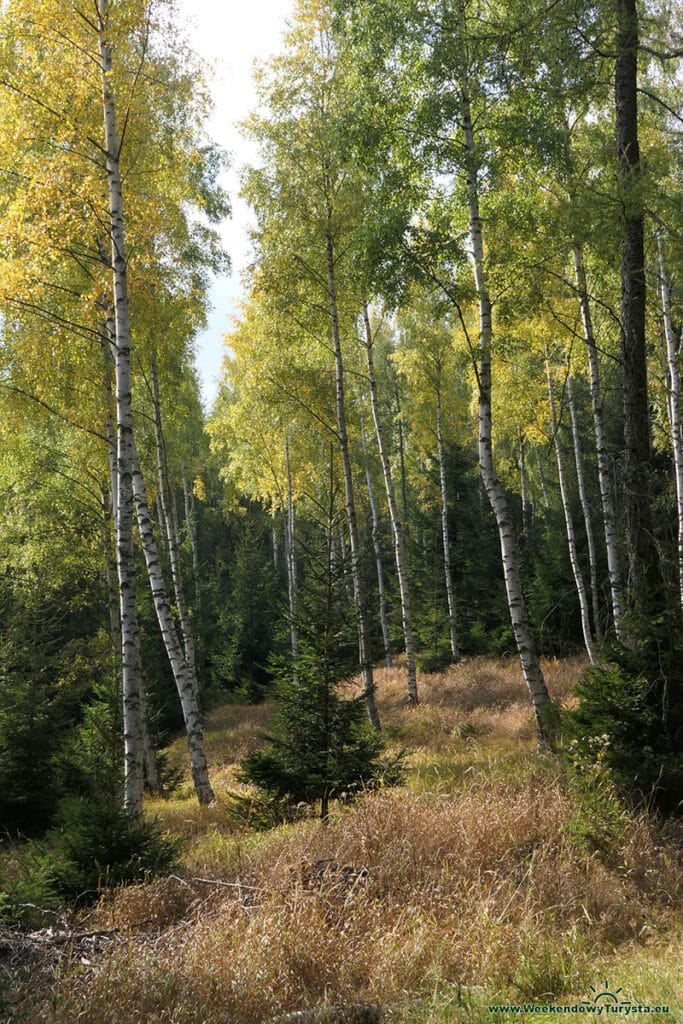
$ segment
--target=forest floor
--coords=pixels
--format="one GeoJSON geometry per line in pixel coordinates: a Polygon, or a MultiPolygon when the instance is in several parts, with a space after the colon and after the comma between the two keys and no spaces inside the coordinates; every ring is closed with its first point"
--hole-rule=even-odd
{"type": "MultiPolygon", "coordinates": [[[[176,875],[112,893],[71,923],[71,937],[48,962],[40,959],[10,1019],[23,1024],[256,1024],[288,1011],[349,1002],[379,1003],[386,1021],[410,1024],[471,1024],[550,1021],[556,1018],[642,1014],[669,1024],[683,1024],[681,881],[681,834],[661,829],[645,812],[626,813],[605,784],[570,776],[555,757],[536,753],[532,720],[517,662],[471,659],[441,674],[420,677],[421,706],[407,710],[402,667],[377,671],[378,704],[391,749],[409,751],[406,785],[363,795],[350,806],[334,806],[326,827],[312,817],[258,833],[230,817],[228,792],[236,790],[235,763],[256,745],[269,716],[267,706],[225,705],[208,715],[206,736],[218,801],[209,808],[198,808],[185,782],[170,800],[149,802],[146,810],[185,842],[176,875]]],[[[571,659],[544,664],[549,690],[559,701],[569,702],[584,663],[571,659]]],[[[170,750],[171,761],[186,764],[180,740],[170,750]]]]}

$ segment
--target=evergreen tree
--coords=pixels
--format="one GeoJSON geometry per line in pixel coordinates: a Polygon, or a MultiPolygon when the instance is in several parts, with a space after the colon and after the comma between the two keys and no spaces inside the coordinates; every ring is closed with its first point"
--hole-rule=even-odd
{"type": "Polygon", "coordinates": [[[339,518],[335,506],[334,478],[330,459],[330,490],[327,520],[320,532],[317,552],[312,541],[306,579],[300,593],[298,629],[299,643],[295,682],[289,664],[282,663],[275,695],[275,711],[266,749],[249,755],[241,764],[241,780],[250,782],[286,803],[320,803],[320,816],[323,821],[328,817],[330,799],[376,779],[382,771],[380,734],[367,723],[362,697],[345,697],[340,688],[353,669],[357,651],[353,617],[348,618],[338,596],[337,574],[340,570],[334,559],[334,540],[339,518]]]}

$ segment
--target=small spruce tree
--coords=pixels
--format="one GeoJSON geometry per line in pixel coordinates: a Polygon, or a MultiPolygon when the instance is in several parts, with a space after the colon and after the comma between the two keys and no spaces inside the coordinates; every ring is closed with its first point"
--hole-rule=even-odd
{"type": "Polygon", "coordinates": [[[266,749],[249,755],[241,764],[240,780],[251,783],[286,804],[320,803],[320,816],[323,821],[328,817],[330,798],[377,779],[385,768],[381,759],[382,739],[366,720],[363,697],[349,698],[340,693],[340,687],[351,675],[357,653],[353,622],[340,599],[336,576],[340,569],[333,556],[333,539],[336,528],[335,493],[331,469],[329,501],[318,530],[319,544],[311,538],[304,582],[300,593],[298,619],[299,653],[295,667],[282,659],[276,667],[277,684],[274,695],[275,710],[266,749]]]}

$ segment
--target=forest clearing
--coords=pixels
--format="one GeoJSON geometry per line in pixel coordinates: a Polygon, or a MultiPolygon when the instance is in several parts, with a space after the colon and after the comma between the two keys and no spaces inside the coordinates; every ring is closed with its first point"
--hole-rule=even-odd
{"type": "MultiPolygon", "coordinates": [[[[633,1005],[669,1006],[656,1020],[683,1021],[683,987],[680,974],[681,830],[664,829],[643,809],[626,814],[613,791],[598,780],[570,777],[550,755],[539,759],[533,746],[534,729],[518,663],[474,658],[441,674],[421,677],[421,707],[406,710],[399,671],[378,671],[378,703],[391,744],[410,750],[406,786],[361,794],[351,806],[334,805],[326,826],[313,817],[259,832],[232,819],[226,795],[237,788],[234,763],[253,745],[267,719],[265,706],[224,705],[207,717],[207,746],[214,773],[216,803],[205,809],[193,801],[186,754],[175,743],[171,755],[183,760],[183,781],[170,799],[149,805],[172,834],[184,838],[178,865],[169,877],[105,894],[97,905],[50,923],[74,936],[56,947],[28,952],[12,1021],[105,1024],[213,1024],[266,1021],[283,1012],[346,1003],[377,1003],[388,1022],[549,1021],[557,1013],[491,1014],[490,1004],[579,1004],[590,1001],[606,979],[633,1005]]],[[[584,661],[573,659],[543,665],[553,697],[567,702],[584,661]]]]}
{"type": "MultiPolygon", "coordinates": [[[[217,142],[218,78],[190,43],[187,0],[2,0],[0,19],[0,1015],[13,1024],[377,1024],[377,1017],[438,1024],[620,1013],[683,1021],[680,984],[683,778],[683,427],[680,378],[683,341],[683,20],[680,0],[295,0],[255,0],[241,11],[217,3],[203,31],[234,46],[243,19],[292,14],[276,52],[254,62],[251,101],[233,153],[217,142]],[[226,333],[210,328],[214,302],[234,266],[240,268],[226,333]],[[206,343],[224,352],[214,397],[204,391],[197,366],[206,343]],[[225,240],[231,214],[242,223],[244,254],[225,240]]],[[[196,0],[196,17],[206,20],[212,0],[196,0]]]]}

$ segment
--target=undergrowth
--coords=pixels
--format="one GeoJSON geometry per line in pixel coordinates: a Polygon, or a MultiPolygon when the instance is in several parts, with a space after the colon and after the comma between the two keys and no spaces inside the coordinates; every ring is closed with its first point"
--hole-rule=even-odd
{"type": "MultiPolygon", "coordinates": [[[[676,972],[677,912],[681,881],[680,842],[644,812],[627,811],[601,779],[571,776],[557,759],[534,753],[532,720],[516,665],[478,660],[421,680],[422,705],[406,710],[401,669],[378,671],[378,698],[391,749],[411,749],[407,786],[363,794],[350,806],[334,805],[326,827],[309,816],[259,834],[231,818],[226,794],[236,788],[235,767],[244,751],[240,741],[231,754],[231,739],[248,733],[250,709],[221,711],[222,731],[210,723],[219,798],[211,808],[199,808],[186,796],[151,804],[148,811],[185,842],[177,875],[112,892],[84,917],[81,927],[111,936],[94,962],[60,969],[42,993],[28,984],[16,995],[12,1019],[23,1023],[162,1024],[256,1024],[280,1013],[335,1002],[378,1001],[394,1021],[466,1024],[508,1020],[551,1020],[553,1015],[490,1014],[490,1004],[581,1001],[606,980],[653,1006],[666,1000],[672,1009],[666,1021],[683,1020],[683,996],[676,972]]],[[[564,662],[545,666],[554,698],[567,702],[581,665],[564,662]]]]}

